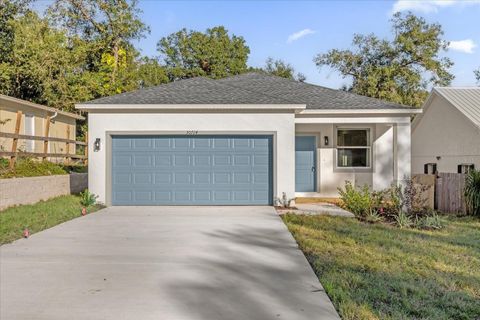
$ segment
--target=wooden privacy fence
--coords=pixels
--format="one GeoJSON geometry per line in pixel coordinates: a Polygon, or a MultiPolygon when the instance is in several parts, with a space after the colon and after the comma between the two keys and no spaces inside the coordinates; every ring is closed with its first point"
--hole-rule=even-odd
{"type": "MultiPolygon", "coordinates": [[[[48,158],[63,158],[65,164],[69,164],[72,159],[83,161],[85,165],[87,164],[88,154],[88,149],[87,142],[79,141],[63,138],[53,137],[49,137],[50,121],[50,116],[47,117],[45,127],[45,136],[36,136],[20,134],[19,135],[22,112],[17,112],[15,129],[15,133],[0,132],[0,138],[9,138],[13,139],[12,144],[11,151],[0,151],[0,157],[10,157],[10,168],[13,168],[16,160],[20,156],[41,158],[45,160],[48,158]],[[20,151],[17,149],[18,145],[18,140],[24,140],[43,141],[43,152],[30,152],[20,151]],[[49,153],[48,150],[49,142],[62,142],[66,144],[65,153],[49,153]],[[84,146],[84,154],[74,154],[70,153],[72,144],[73,146],[79,145],[84,146]]],[[[67,126],[66,133],[68,138],[70,135],[70,126],[67,126]]],[[[87,136],[85,141],[88,141],[87,136]]]]}
{"type": "Polygon", "coordinates": [[[436,209],[442,212],[451,213],[465,213],[466,211],[465,200],[464,196],[465,178],[466,174],[452,173],[437,173],[435,188],[435,199],[436,209]]]}
{"type": "Polygon", "coordinates": [[[423,186],[420,196],[425,202],[429,208],[434,208],[440,212],[449,213],[466,213],[465,198],[464,199],[465,174],[451,173],[438,173],[434,175],[419,174],[412,177],[414,184],[423,186]]]}

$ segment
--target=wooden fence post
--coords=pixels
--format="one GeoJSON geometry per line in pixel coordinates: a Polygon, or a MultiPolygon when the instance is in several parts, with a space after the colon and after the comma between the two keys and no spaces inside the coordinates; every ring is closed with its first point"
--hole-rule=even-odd
{"type": "MultiPolygon", "coordinates": [[[[67,165],[70,163],[70,156],[69,158],[70,150],[70,144],[67,140],[66,145],[66,155],[65,161],[67,165]]],[[[70,125],[67,125],[67,129],[66,133],[68,141],[70,138],[70,125]]]]}
{"type": "MultiPolygon", "coordinates": [[[[15,130],[14,134],[19,134],[22,116],[22,111],[17,111],[16,119],[15,130]]],[[[16,153],[17,152],[18,138],[13,138],[11,151],[16,153]]],[[[15,164],[16,158],[16,154],[11,156],[9,165],[10,169],[13,169],[15,164]]]]}
{"type": "MultiPolygon", "coordinates": [[[[50,121],[51,117],[49,116],[47,116],[45,125],[44,136],[47,138],[49,137],[50,121]]],[[[46,154],[48,153],[48,143],[49,143],[48,139],[46,139],[45,141],[44,139],[43,153],[46,154]]],[[[45,156],[44,155],[43,160],[45,160],[48,158],[45,156]]]]}

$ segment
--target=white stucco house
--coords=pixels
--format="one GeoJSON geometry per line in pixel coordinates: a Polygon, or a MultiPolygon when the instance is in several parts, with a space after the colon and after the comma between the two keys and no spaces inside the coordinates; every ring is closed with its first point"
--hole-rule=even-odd
{"type": "Polygon", "coordinates": [[[77,109],[88,112],[89,140],[89,189],[108,205],[270,205],[284,193],[289,198],[301,196],[338,197],[337,187],[342,187],[347,179],[357,185],[369,184],[375,189],[381,189],[410,176],[411,162],[411,115],[419,110],[337,90],[258,73],[249,73],[218,80],[199,77],[103,98],[76,105],[77,109]]]}
{"type": "Polygon", "coordinates": [[[473,168],[480,169],[480,87],[442,87],[434,88],[423,107],[423,113],[416,116],[412,124],[412,170],[414,174],[426,173],[431,174],[436,172],[455,173],[464,173],[473,168]]]}

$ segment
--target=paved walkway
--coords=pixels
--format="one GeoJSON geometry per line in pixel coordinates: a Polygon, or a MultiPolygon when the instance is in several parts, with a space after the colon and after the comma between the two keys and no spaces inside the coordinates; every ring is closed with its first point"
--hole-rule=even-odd
{"type": "Polygon", "coordinates": [[[187,319],[213,320],[220,319],[340,319],[293,238],[272,207],[112,207],[90,215],[76,219],[32,236],[0,247],[0,318],[4,320],[13,319],[61,320],[90,319],[180,320],[187,319]]]}
{"type": "Polygon", "coordinates": [[[289,212],[293,213],[311,215],[327,215],[334,216],[351,217],[355,217],[352,213],[341,208],[333,204],[320,202],[318,203],[300,203],[295,205],[295,209],[278,209],[278,213],[285,213],[289,212]]]}

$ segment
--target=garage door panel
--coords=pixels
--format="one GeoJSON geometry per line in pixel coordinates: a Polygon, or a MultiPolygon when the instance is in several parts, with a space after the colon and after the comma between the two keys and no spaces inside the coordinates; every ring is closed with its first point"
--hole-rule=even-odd
{"type": "Polygon", "coordinates": [[[112,204],[117,205],[225,205],[272,204],[272,136],[114,136],[112,146],[112,204]]]}
{"type": "Polygon", "coordinates": [[[180,138],[178,138],[172,139],[173,143],[173,150],[178,151],[189,151],[190,149],[190,147],[191,139],[182,137],[180,138]]]}
{"type": "Polygon", "coordinates": [[[156,168],[160,168],[164,165],[167,169],[168,168],[172,165],[172,156],[170,155],[156,155],[155,158],[155,166],[156,168]]]}
{"type": "Polygon", "coordinates": [[[133,174],[134,180],[134,184],[138,185],[139,184],[146,184],[150,185],[153,184],[153,174],[151,173],[135,173],[133,174]]]}
{"type": "Polygon", "coordinates": [[[206,167],[210,167],[212,164],[212,156],[207,154],[198,154],[200,155],[195,155],[191,158],[193,158],[193,165],[197,167],[202,167],[202,166],[206,167]]]}
{"type": "Polygon", "coordinates": [[[119,153],[116,156],[113,160],[113,165],[114,167],[118,167],[122,166],[131,167],[133,163],[133,156],[129,155],[124,155],[119,153]]]}
{"type": "Polygon", "coordinates": [[[147,151],[152,149],[153,143],[152,139],[146,138],[137,138],[139,139],[132,140],[133,144],[133,150],[142,151],[140,150],[145,150],[147,151]]]}

